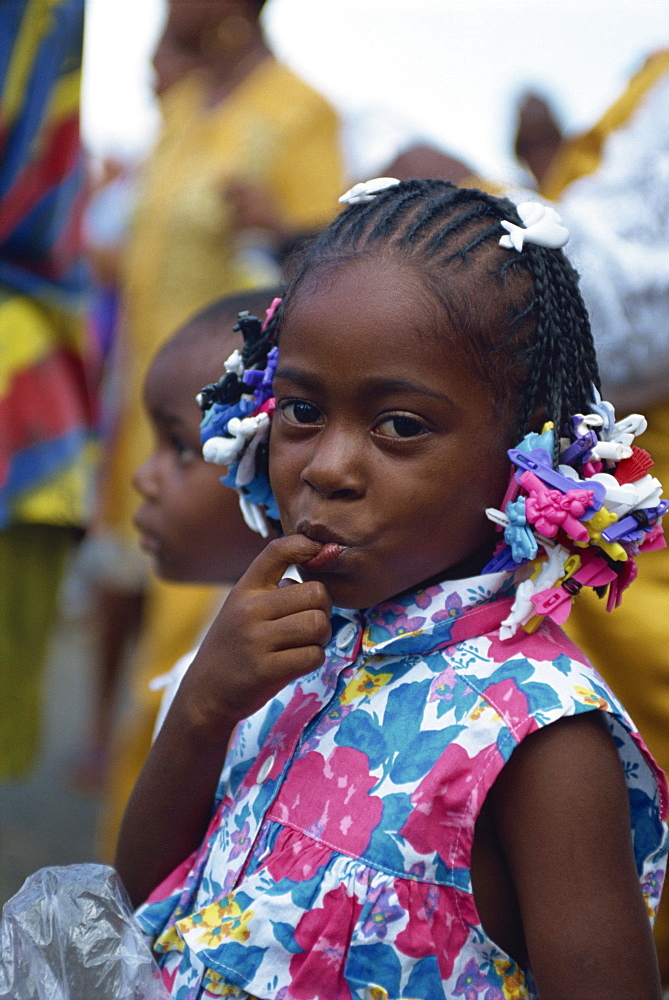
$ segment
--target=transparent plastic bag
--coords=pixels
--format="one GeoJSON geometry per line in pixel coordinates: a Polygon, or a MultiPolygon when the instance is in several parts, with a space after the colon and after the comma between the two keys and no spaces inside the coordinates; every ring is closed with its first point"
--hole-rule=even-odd
{"type": "Polygon", "coordinates": [[[125,889],[117,873],[111,867],[95,864],[43,868],[29,877],[17,894],[4,905],[0,924],[0,1000],[167,1000],[168,996],[146,940],[135,918],[125,889]]]}

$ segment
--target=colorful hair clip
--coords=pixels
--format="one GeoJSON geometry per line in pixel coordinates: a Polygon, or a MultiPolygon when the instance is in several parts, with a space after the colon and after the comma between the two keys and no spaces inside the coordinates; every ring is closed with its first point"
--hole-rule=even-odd
{"type": "Polygon", "coordinates": [[[505,220],[501,220],[501,226],[506,230],[508,235],[502,236],[499,241],[499,245],[507,249],[514,249],[521,251],[525,242],[553,249],[558,249],[562,247],[568,242],[569,234],[567,228],[563,225],[561,217],[555,209],[537,202],[524,202],[517,205],[517,210],[525,228],[505,220]]]}
{"type": "Polygon", "coordinates": [[[504,529],[504,542],[482,572],[487,573],[505,569],[517,573],[516,597],[510,613],[499,632],[502,638],[510,638],[520,626],[531,632],[542,616],[548,615],[561,625],[569,614],[573,598],[583,586],[609,589],[608,610],[619,605],[622,592],[636,577],[635,558],[640,551],[664,547],[661,519],[669,509],[669,500],[661,499],[662,485],[647,470],[654,464],[648,453],[633,444],[634,438],[646,429],[646,420],[638,413],[616,422],[613,407],[593,390],[595,397],[588,415],[578,414],[570,418],[565,429],[566,437],[560,439],[559,469],[552,468],[553,433],[548,424],[540,436],[531,432],[508,454],[516,469],[501,510],[487,509],[486,516],[504,529]]]}
{"type": "Polygon", "coordinates": [[[229,467],[227,474],[221,481],[239,491],[241,511],[248,526],[265,537],[269,536],[267,518],[278,519],[278,512],[263,462],[259,461],[267,441],[274,407],[272,382],[278,359],[278,348],[274,345],[264,356],[248,366],[246,359],[254,354],[254,350],[282,300],[275,299],[267,311],[264,323],[247,312],[239,313],[237,329],[241,329],[245,342],[243,352],[235,350],[225,362],[225,374],[218,382],[204,388],[197,398],[203,413],[201,436],[203,457],[208,461],[229,467]]]}

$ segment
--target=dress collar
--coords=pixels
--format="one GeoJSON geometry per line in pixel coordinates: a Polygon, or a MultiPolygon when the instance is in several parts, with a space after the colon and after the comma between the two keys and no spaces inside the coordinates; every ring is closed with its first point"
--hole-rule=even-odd
{"type": "MultiPolygon", "coordinates": [[[[514,594],[513,575],[507,571],[459,580],[447,580],[383,602],[365,611],[357,612],[335,609],[335,629],[350,632],[352,637],[351,622],[355,625],[357,634],[362,633],[362,651],[367,655],[382,652],[386,654],[423,653],[442,645],[475,637],[497,629],[509,612],[514,594]]],[[[350,645],[339,642],[339,648],[350,645]]]]}

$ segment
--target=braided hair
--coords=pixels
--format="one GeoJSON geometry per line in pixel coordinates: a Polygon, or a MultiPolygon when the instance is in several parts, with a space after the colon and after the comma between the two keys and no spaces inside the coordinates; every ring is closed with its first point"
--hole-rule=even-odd
{"type": "Polygon", "coordinates": [[[283,320],[301,286],[317,269],[344,266],[362,255],[380,254],[415,268],[445,318],[444,331],[491,389],[500,412],[512,405],[517,438],[528,432],[538,411],[554,422],[559,434],[571,413],[588,412],[593,386],[600,387],[594,346],[588,316],[578,288],[578,276],[562,251],[525,243],[521,251],[499,247],[503,219],[523,226],[513,202],[470,188],[458,188],[445,181],[422,179],[401,182],[381,191],[368,201],[348,206],[335,221],[300,249],[282,305],[264,332],[264,344],[254,343],[255,357],[277,342],[283,320]]]}

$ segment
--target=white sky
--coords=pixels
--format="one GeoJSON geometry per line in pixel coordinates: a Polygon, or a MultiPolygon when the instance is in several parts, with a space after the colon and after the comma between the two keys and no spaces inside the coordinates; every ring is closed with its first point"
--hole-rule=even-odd
{"type": "MultiPolygon", "coordinates": [[[[518,92],[529,84],[552,96],[566,126],[573,130],[589,125],[619,93],[628,77],[651,49],[669,45],[669,0],[268,0],[265,18],[268,35],[276,53],[329,96],[339,109],[359,124],[365,111],[384,109],[413,124],[419,134],[464,158],[489,175],[504,176],[509,170],[509,110],[518,92]]],[[[156,113],[151,94],[150,55],[163,17],[163,0],[89,0],[84,78],[83,123],[85,139],[93,152],[138,155],[150,145],[156,129],[156,113]]]]}

